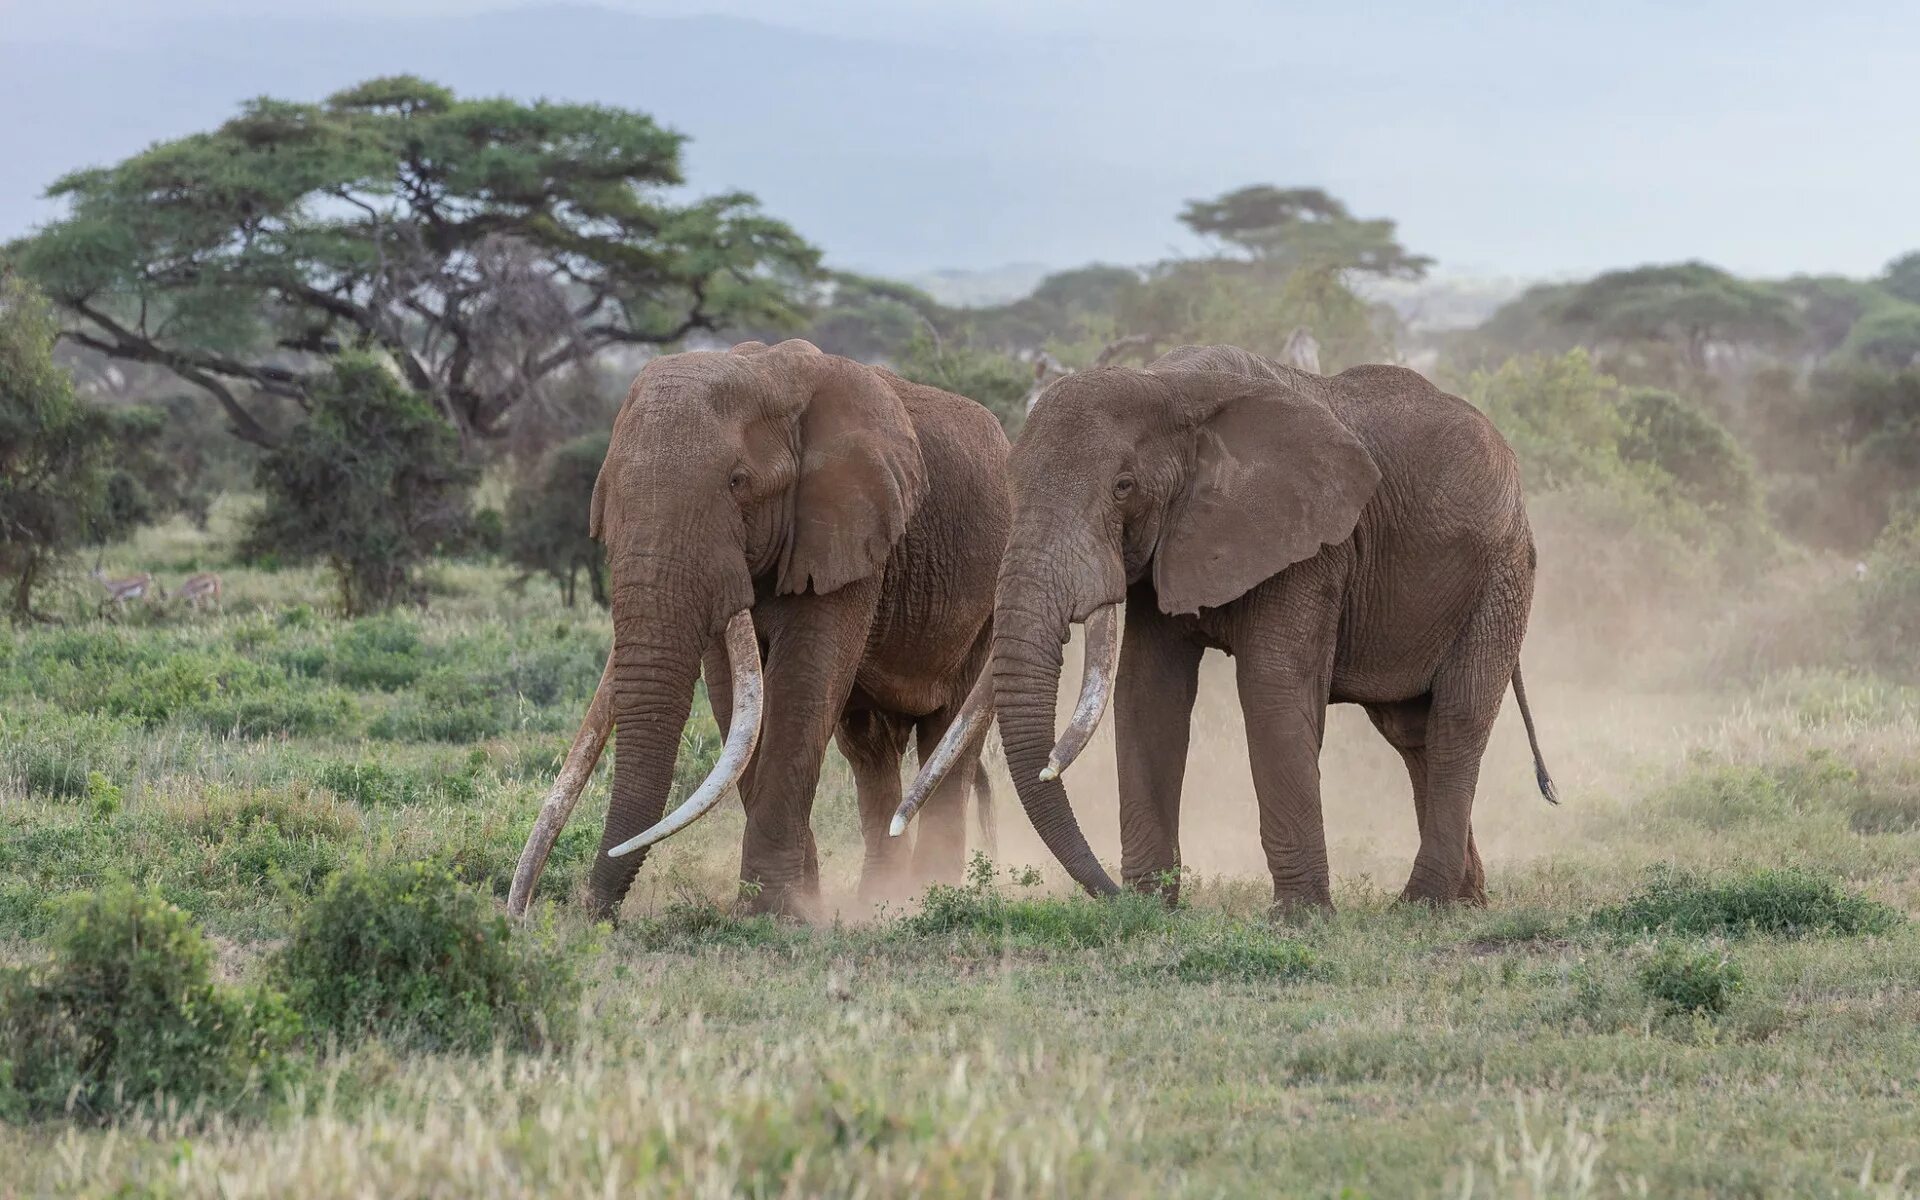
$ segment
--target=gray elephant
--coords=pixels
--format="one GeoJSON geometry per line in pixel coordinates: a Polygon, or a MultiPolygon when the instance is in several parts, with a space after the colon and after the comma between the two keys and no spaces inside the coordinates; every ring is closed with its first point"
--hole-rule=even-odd
{"type": "Polygon", "coordinates": [[[1114,700],[1124,883],[1178,893],[1180,800],[1200,658],[1209,646],[1233,655],[1276,910],[1331,906],[1318,762],[1328,703],[1359,703],[1407,765],[1421,843],[1402,897],[1413,901],[1484,903],[1484,872],[1470,824],[1480,762],[1507,686],[1514,687],[1543,796],[1555,801],[1523,690],[1518,660],[1533,589],[1535,555],[1514,454],[1484,415],[1405,368],[1367,365],[1322,378],[1228,346],[1177,348],[1144,369],[1093,369],[1055,382],[1035,407],[1011,459],[1014,523],[997,582],[991,671],[972,692],[935,762],[915,781],[892,827],[900,830],[938,776],[937,763],[962,761],[984,735],[994,709],[1022,803],[1046,844],[1079,884],[1097,895],[1117,890],[1083,837],[1059,779],[1114,700]],[[1079,703],[1056,743],[1053,705],[1071,623],[1086,622],[1086,669],[1079,703]]]}
{"type": "MultiPolygon", "coordinates": [[[[748,813],[740,874],[757,908],[806,916],[818,896],[818,865],[809,818],[826,744],[835,737],[854,770],[865,850],[862,890],[883,895],[905,881],[904,845],[887,838],[887,821],[900,801],[902,752],[917,735],[923,755],[935,746],[988,657],[992,588],[1008,530],[1007,441],[993,414],[969,400],[794,342],[663,356],[643,368],[618,416],[592,500],[591,533],[607,547],[615,641],[589,712],[523,851],[510,892],[509,910],[521,913],[612,728],[619,729],[611,804],[589,882],[589,907],[604,914],[617,909],[649,847],[707,813],[737,783],[748,813]],[[725,744],[710,777],[674,812],[662,817],[695,682],[703,671],[725,744]]],[[[934,827],[921,833],[911,864],[920,875],[957,880],[965,854],[964,801],[969,761],[952,777],[934,827]]]]}

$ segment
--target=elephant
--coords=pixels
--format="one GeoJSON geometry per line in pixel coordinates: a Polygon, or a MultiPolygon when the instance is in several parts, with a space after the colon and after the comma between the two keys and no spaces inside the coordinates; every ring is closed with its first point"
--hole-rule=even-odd
{"type": "Polygon", "coordinates": [[[509,911],[523,914],[552,848],[613,728],[618,739],[609,810],[588,883],[587,908],[600,917],[616,914],[649,847],[711,810],[736,783],[747,813],[739,876],[751,909],[805,917],[818,910],[820,867],[809,818],[828,740],[836,738],[855,776],[864,849],[861,894],[879,896],[914,875],[957,880],[965,851],[964,801],[974,759],[952,773],[911,850],[888,836],[888,819],[901,800],[900,762],[909,739],[930,754],[988,659],[994,582],[1010,528],[1006,437],[993,413],[972,401],[794,341],[664,355],[645,363],[622,406],[591,499],[590,531],[607,549],[614,631],[612,648],[587,714],[522,852],[509,895],[509,911]],[[703,672],[725,744],[708,778],[675,812],[662,819],[696,678],[703,672]]]}
{"type": "MultiPolygon", "coordinates": [[[[1332,908],[1318,765],[1328,704],[1358,703],[1406,765],[1421,842],[1401,898],[1436,904],[1486,902],[1485,875],[1470,823],[1480,761],[1509,683],[1528,733],[1539,790],[1556,804],[1518,667],[1537,563],[1514,453],[1484,414],[1401,366],[1362,365],[1325,378],[1229,346],[1183,346],[1140,368],[1096,368],[1057,380],[1035,406],[1011,458],[1014,522],[996,586],[992,658],[934,760],[960,762],[996,717],[1022,805],[1049,849],[1083,888],[1099,896],[1118,890],[1089,847],[1059,780],[1113,703],[1124,885],[1178,900],[1180,803],[1199,664],[1209,646],[1232,655],[1276,913],[1332,908]],[[1056,743],[1054,702],[1071,623],[1085,623],[1085,668],[1078,706],[1056,743]]],[[[940,778],[931,760],[907,794],[892,827],[901,830],[940,778]]]]}

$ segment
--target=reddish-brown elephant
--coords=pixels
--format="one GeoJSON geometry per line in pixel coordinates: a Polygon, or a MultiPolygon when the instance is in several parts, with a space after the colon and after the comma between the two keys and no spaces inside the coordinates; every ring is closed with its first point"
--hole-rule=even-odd
{"type": "MultiPolygon", "coordinates": [[[[1097,895],[1117,890],[1082,835],[1059,779],[1115,699],[1123,882],[1140,889],[1178,889],[1180,801],[1199,662],[1209,646],[1233,655],[1276,909],[1331,905],[1318,761],[1328,703],[1359,703],[1406,762],[1421,842],[1403,897],[1431,902],[1484,901],[1484,872],[1470,825],[1482,752],[1509,683],[1526,724],[1541,792],[1554,801],[1521,682],[1519,662],[1536,560],[1514,454],[1484,415],[1405,368],[1365,365],[1329,378],[1298,371],[1231,347],[1183,347],[1143,369],[1093,369],[1056,382],[1034,407],[1012,459],[1014,525],[997,584],[992,663],[932,764],[967,761],[994,708],[1021,801],[1045,843],[1078,883],[1097,895]],[[1056,744],[1054,716],[1063,645],[1074,622],[1087,626],[1086,669],[1079,706],[1056,744]]],[[[939,775],[927,769],[903,802],[898,829],[939,775]]]]}
{"type": "Polygon", "coordinates": [[[793,341],[661,357],[643,367],[619,415],[592,501],[591,532],[606,545],[612,589],[613,647],[587,716],[522,853],[508,904],[521,913],[612,727],[618,730],[610,809],[589,879],[589,908],[612,914],[625,896],[648,846],[697,819],[737,784],[748,815],[739,876],[757,909],[806,915],[818,896],[818,860],[809,817],[828,739],[836,737],[854,771],[865,851],[862,892],[884,895],[906,875],[957,879],[965,852],[964,799],[972,758],[945,783],[912,850],[886,835],[900,798],[900,763],[909,738],[931,752],[988,658],[993,586],[1009,530],[1006,439],[994,416],[974,402],[793,341]],[[725,745],[710,777],[677,811],[662,819],[681,735],[702,666],[725,745]]]}

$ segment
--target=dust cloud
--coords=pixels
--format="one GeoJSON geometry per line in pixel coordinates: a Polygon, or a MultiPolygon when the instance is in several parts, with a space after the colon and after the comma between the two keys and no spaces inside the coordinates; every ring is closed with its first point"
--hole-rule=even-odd
{"type": "MultiPolygon", "coordinates": [[[[1522,657],[1545,759],[1564,803],[1549,807],[1536,788],[1526,733],[1509,690],[1482,763],[1474,811],[1475,834],[1490,873],[1578,847],[1587,824],[1576,818],[1583,804],[1615,801],[1635,791],[1634,782],[1679,759],[1715,714],[1700,695],[1665,682],[1625,680],[1617,670],[1601,685],[1581,678],[1593,648],[1578,629],[1532,630],[1522,657]]],[[[1419,844],[1409,781],[1400,757],[1374,730],[1362,707],[1340,703],[1330,708],[1321,760],[1322,807],[1335,886],[1398,892],[1419,844]]],[[[1203,661],[1183,793],[1181,847],[1185,866],[1202,879],[1268,879],[1232,659],[1210,650],[1203,661]]],[[[1120,857],[1114,731],[1110,713],[1095,738],[1064,778],[1076,815],[1098,856],[1116,872],[1120,857]]],[[[998,858],[1004,863],[1035,866],[1065,881],[1024,815],[997,746],[990,745],[988,765],[1000,813],[998,858]]],[[[1058,720],[1063,725],[1076,699],[1081,661],[1077,629],[1063,668],[1058,720]]]]}

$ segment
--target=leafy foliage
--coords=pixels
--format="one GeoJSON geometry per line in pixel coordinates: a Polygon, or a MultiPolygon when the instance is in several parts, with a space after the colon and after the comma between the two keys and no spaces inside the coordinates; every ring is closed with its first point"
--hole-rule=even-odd
{"type": "Polygon", "coordinates": [[[98,535],[110,520],[114,496],[111,467],[115,423],[109,417],[76,401],[69,376],[51,358],[57,328],[45,302],[25,282],[10,274],[0,274],[0,571],[14,578],[10,611],[15,622],[31,616],[32,592],[59,555],[98,535]]]}
{"type": "Polygon", "coordinates": [[[78,171],[54,183],[49,195],[69,202],[70,214],[11,248],[11,255],[79,324],[71,336],[107,355],[163,365],[218,400],[241,437],[264,445],[276,440],[248,393],[305,402],[326,385],[323,357],[345,348],[378,349],[395,363],[406,381],[467,433],[496,434],[549,376],[609,345],[671,345],[690,333],[742,322],[794,323],[801,284],[815,269],[817,252],[740,192],[677,205],[664,190],[680,183],[684,138],[638,112],[593,105],[459,98],[442,86],[403,76],[371,80],[311,105],[262,97],[216,130],[162,142],[114,166],[78,171]]]}
{"type": "Polygon", "coordinates": [[[1680,1014],[1703,1013],[1717,1015],[1725,1012],[1743,983],[1744,975],[1738,964],[1722,952],[1670,943],[1662,946],[1640,972],[1639,981],[1644,992],[1670,1012],[1680,1014]]]}
{"type": "Polygon", "coordinates": [[[1897,258],[1889,263],[1879,282],[1881,287],[1888,293],[1911,304],[1920,304],[1920,251],[1914,251],[1897,258]]]}
{"type": "Polygon", "coordinates": [[[156,896],[119,883],[69,901],[54,936],[52,962],[0,976],[0,1116],[41,1118],[68,1112],[94,1119],[105,1119],[163,1097],[211,1109],[229,1108],[271,1097],[293,1077],[287,1051],[300,1023],[275,992],[222,986],[214,980],[211,950],[186,914],[156,896]]]}
{"type": "Polygon", "coordinates": [[[920,331],[910,340],[896,368],[902,377],[973,399],[994,413],[1011,434],[1025,421],[1024,400],[1033,383],[1033,369],[1003,353],[978,349],[969,345],[941,342],[920,331]]]}
{"type": "Polygon", "coordinates": [[[1597,927],[1617,932],[1733,936],[1764,934],[1795,936],[1826,934],[1851,935],[1884,933],[1902,922],[1897,910],[1842,889],[1834,879],[1794,868],[1757,870],[1708,883],[1684,871],[1663,866],[1652,873],[1645,888],[1622,905],[1600,911],[1594,918],[1597,927]]]}
{"type": "Polygon", "coordinates": [[[1433,259],[1410,253],[1397,242],[1393,220],[1358,220],[1343,203],[1319,187],[1284,189],[1265,184],[1242,187],[1210,200],[1190,200],[1178,219],[1196,234],[1220,239],[1253,258],[1291,269],[1321,268],[1414,279],[1423,278],[1433,259]]]}
{"type": "Polygon", "coordinates": [[[457,438],[450,428],[370,354],[339,355],[329,375],[315,386],[312,417],[260,461],[256,479],[266,501],[247,534],[249,551],[325,561],[336,573],[343,612],[351,615],[382,608],[409,597],[412,572],[421,560],[463,531],[476,470],[463,463],[457,438]]]}
{"type": "Polygon", "coordinates": [[[310,1023],[352,1037],[379,1034],[395,1036],[423,1048],[485,1049],[497,1039],[528,1048],[566,1043],[574,1033],[581,987],[573,955],[548,933],[513,930],[488,897],[460,883],[444,869],[420,862],[353,868],[337,874],[301,915],[279,962],[290,994],[310,1023]]]}
{"type": "Polygon", "coordinates": [[[537,470],[524,477],[514,488],[506,508],[504,550],[507,560],[530,571],[542,572],[559,584],[569,608],[575,603],[577,578],[585,572],[593,601],[604,609],[610,606],[604,549],[590,537],[588,517],[593,489],[610,444],[610,434],[587,434],[553,449],[537,470]]]}
{"type": "Polygon", "coordinates": [[[1632,388],[1617,401],[1625,425],[1617,437],[1622,461],[1648,464],[1673,481],[1674,490],[1687,501],[1707,511],[1735,519],[1757,515],[1759,492],[1754,463],[1729,430],[1696,404],[1657,388],[1632,388]]]}

